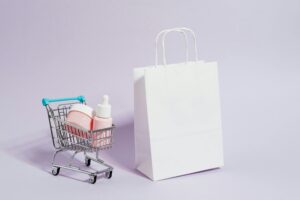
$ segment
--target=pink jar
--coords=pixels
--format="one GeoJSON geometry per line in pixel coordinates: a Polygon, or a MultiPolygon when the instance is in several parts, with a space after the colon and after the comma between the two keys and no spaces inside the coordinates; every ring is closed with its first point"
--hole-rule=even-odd
{"type": "MultiPolygon", "coordinates": [[[[68,111],[67,119],[66,121],[72,125],[74,125],[86,131],[88,131],[92,130],[92,128],[94,113],[92,108],[86,105],[82,104],[74,104],[71,108],[69,112],[68,111]]],[[[87,138],[87,133],[82,132],[69,126],[67,127],[66,127],[68,131],[76,135],[78,135],[82,137],[87,138]]]]}

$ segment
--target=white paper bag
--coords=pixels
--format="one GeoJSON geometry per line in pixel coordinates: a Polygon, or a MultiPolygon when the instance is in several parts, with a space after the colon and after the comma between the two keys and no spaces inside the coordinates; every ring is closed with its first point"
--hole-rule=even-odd
{"type": "Polygon", "coordinates": [[[156,56],[156,65],[148,67],[134,69],[134,119],[135,147],[136,165],[138,170],[153,180],[159,180],[186,174],[216,168],[223,166],[223,157],[221,115],[217,63],[213,62],[206,63],[202,61],[197,61],[197,51],[195,34],[192,30],[185,28],[178,28],[161,31],[157,36],[156,45],[161,35],[163,36],[163,60],[164,65],[157,65],[157,53],[156,56]],[[196,61],[183,63],[166,65],[164,42],[165,36],[170,32],[182,32],[186,39],[186,32],[189,31],[194,36],[196,61]]]}

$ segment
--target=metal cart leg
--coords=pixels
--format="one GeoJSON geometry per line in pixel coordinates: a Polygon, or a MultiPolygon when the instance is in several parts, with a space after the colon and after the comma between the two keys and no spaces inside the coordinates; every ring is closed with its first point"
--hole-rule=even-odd
{"type": "Polygon", "coordinates": [[[101,165],[106,167],[106,169],[101,170],[97,171],[97,170],[90,172],[92,171],[88,171],[75,166],[73,166],[73,161],[76,155],[83,151],[75,151],[72,155],[67,166],[58,164],[56,161],[56,158],[59,153],[66,151],[65,149],[58,149],[60,150],[56,150],[53,156],[52,165],[52,174],[56,176],[57,175],[59,174],[61,168],[70,170],[86,174],[90,176],[89,181],[92,185],[93,184],[95,183],[97,179],[97,175],[102,174],[104,174],[107,179],[110,179],[112,176],[113,167],[107,164],[102,160],[99,158],[99,154],[97,150],[96,152],[96,158],[90,156],[84,151],[86,165],[89,166],[91,161],[93,161],[101,165]],[[87,159],[89,163],[89,165],[87,165],[87,164],[87,159]]]}
{"type": "Polygon", "coordinates": [[[53,155],[52,164],[52,174],[55,176],[59,174],[60,170],[60,168],[61,166],[56,164],[55,162],[56,156],[60,153],[64,151],[64,149],[59,149],[58,151],[57,149],[53,155]]]}
{"type": "Polygon", "coordinates": [[[110,179],[112,177],[113,167],[107,164],[102,160],[99,157],[99,151],[96,151],[96,158],[94,158],[90,156],[85,152],[84,153],[85,157],[86,165],[89,166],[91,161],[93,161],[101,165],[106,167],[106,169],[99,171],[97,171],[93,174],[100,174],[104,173],[105,177],[108,179],[110,179]],[[89,163],[88,163],[89,165],[87,165],[87,164],[87,160],[89,163]]]}
{"type": "Polygon", "coordinates": [[[71,157],[69,163],[69,167],[71,167],[76,154],[80,152],[79,151],[75,151],[71,157]]]}

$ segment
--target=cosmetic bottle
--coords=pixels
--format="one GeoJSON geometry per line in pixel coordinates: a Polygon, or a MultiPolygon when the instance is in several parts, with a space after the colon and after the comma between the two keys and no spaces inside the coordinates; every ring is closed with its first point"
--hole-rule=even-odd
{"type": "Polygon", "coordinates": [[[96,131],[95,134],[96,139],[93,145],[97,147],[102,146],[106,146],[111,144],[111,130],[102,130],[102,131],[99,129],[103,129],[108,128],[112,126],[111,110],[111,106],[109,103],[109,99],[108,95],[104,95],[102,98],[102,102],[96,106],[95,113],[95,115],[93,119],[93,130],[98,130],[100,131],[96,131]]]}

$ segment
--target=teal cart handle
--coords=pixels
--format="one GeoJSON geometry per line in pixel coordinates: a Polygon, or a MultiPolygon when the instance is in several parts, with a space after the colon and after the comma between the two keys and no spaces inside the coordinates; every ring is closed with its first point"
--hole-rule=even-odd
{"type": "Polygon", "coordinates": [[[85,101],[85,97],[83,96],[76,96],[78,97],[62,98],[57,98],[51,99],[47,98],[43,98],[42,101],[43,106],[47,106],[50,103],[56,102],[69,101],[76,100],[82,103],[86,102],[85,101]]]}

